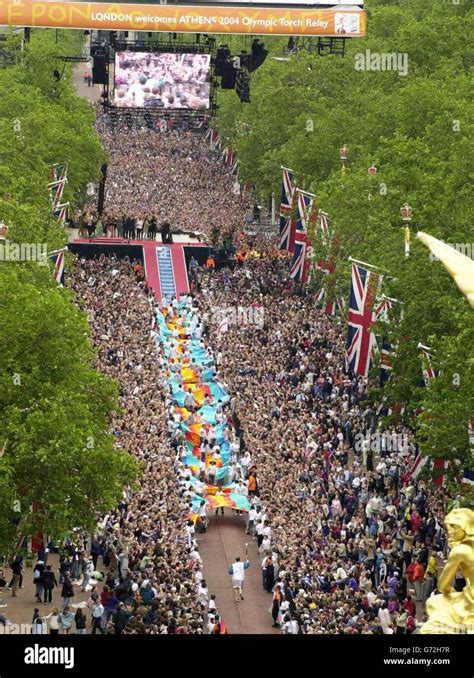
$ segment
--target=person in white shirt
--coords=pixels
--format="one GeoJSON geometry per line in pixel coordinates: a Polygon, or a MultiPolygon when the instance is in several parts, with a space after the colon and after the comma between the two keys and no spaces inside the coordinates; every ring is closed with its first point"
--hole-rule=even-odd
{"type": "Polygon", "coordinates": [[[347,579],[347,574],[343,567],[342,568],[342,564],[339,564],[339,566],[336,571],[335,576],[336,582],[339,588],[343,589],[346,583],[347,579]]]}
{"type": "Polygon", "coordinates": [[[198,599],[200,603],[204,608],[207,607],[208,597],[208,590],[207,585],[205,580],[203,579],[200,583],[200,584],[197,591],[198,599]]]}
{"type": "Polygon", "coordinates": [[[241,457],[240,462],[244,475],[247,475],[248,469],[252,461],[251,455],[250,455],[249,451],[246,451],[244,455],[241,457]]]}
{"type": "Polygon", "coordinates": [[[252,507],[247,514],[246,534],[250,534],[250,531],[253,530],[254,524],[255,519],[257,515],[257,511],[252,507]]]}
{"type": "Polygon", "coordinates": [[[197,547],[198,546],[194,545],[194,548],[190,555],[191,559],[195,560],[197,562],[201,565],[202,563],[202,559],[197,549],[197,547]]]}
{"type": "Polygon", "coordinates": [[[212,594],[209,600],[208,605],[208,613],[209,615],[213,615],[218,612],[217,608],[216,601],[215,603],[216,595],[212,594]]]}
{"type": "Polygon", "coordinates": [[[212,634],[213,632],[214,627],[215,623],[215,616],[214,614],[210,614],[208,617],[208,621],[207,626],[208,634],[212,634]]]}
{"type": "Polygon", "coordinates": [[[250,563],[248,559],[242,562],[241,563],[240,557],[236,557],[236,559],[229,569],[229,574],[233,575],[232,576],[232,584],[234,592],[236,602],[239,602],[239,600],[244,600],[243,593],[243,589],[245,577],[245,569],[248,569],[250,563]]]}
{"type": "Polygon", "coordinates": [[[393,627],[390,614],[387,605],[385,601],[380,608],[378,612],[378,617],[383,630],[383,634],[393,634],[393,627]]]}
{"type": "Polygon", "coordinates": [[[193,520],[188,520],[186,526],[186,531],[188,543],[188,547],[191,548],[193,542],[195,530],[193,520]]]}
{"type": "Polygon", "coordinates": [[[259,552],[261,556],[264,552],[265,553],[271,549],[271,542],[270,537],[266,536],[263,539],[259,548],[259,552]]]}
{"type": "Polygon", "coordinates": [[[298,634],[299,630],[298,622],[294,619],[293,619],[287,614],[284,618],[284,622],[281,630],[282,634],[294,634],[294,635],[298,634]]]}

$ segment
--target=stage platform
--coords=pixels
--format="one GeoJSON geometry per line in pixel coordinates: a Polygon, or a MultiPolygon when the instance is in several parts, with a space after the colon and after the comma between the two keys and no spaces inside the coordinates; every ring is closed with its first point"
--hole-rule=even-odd
{"type": "Polygon", "coordinates": [[[68,249],[79,256],[88,259],[98,257],[103,254],[109,255],[113,254],[119,258],[127,257],[131,260],[139,260],[144,267],[148,285],[154,290],[156,298],[161,301],[162,297],[175,293],[178,298],[189,291],[188,271],[190,258],[194,256],[200,265],[204,264],[208,256],[210,249],[206,243],[193,240],[177,241],[173,233],[173,243],[168,244],[150,240],[130,240],[122,238],[99,237],[91,238],[75,238],[69,244],[68,249]]]}

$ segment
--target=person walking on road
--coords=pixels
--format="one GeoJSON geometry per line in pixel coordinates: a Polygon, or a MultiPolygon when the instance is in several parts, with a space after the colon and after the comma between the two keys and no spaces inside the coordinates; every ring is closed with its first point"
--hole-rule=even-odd
{"type": "Polygon", "coordinates": [[[12,597],[17,597],[18,593],[18,589],[21,585],[23,566],[23,560],[22,556],[16,556],[14,560],[10,565],[13,574],[12,579],[10,583],[8,588],[11,588],[12,592],[12,597]]]}
{"type": "Polygon", "coordinates": [[[275,583],[275,572],[273,560],[270,552],[268,552],[267,556],[263,559],[262,563],[263,585],[264,589],[271,594],[275,583]]]}
{"type": "Polygon", "coordinates": [[[248,559],[242,562],[241,561],[240,557],[236,557],[235,562],[229,567],[229,572],[232,576],[232,585],[234,590],[235,600],[237,602],[244,600],[243,593],[243,589],[245,577],[245,569],[248,569],[250,563],[248,559]]]}
{"type": "Polygon", "coordinates": [[[47,565],[45,570],[43,573],[44,602],[46,604],[53,602],[52,601],[52,592],[54,588],[58,586],[58,583],[55,574],[51,569],[51,565],[47,565]]]}
{"type": "Polygon", "coordinates": [[[69,605],[71,598],[75,596],[72,581],[67,573],[64,578],[61,595],[62,595],[63,601],[61,608],[63,610],[69,605]]]}

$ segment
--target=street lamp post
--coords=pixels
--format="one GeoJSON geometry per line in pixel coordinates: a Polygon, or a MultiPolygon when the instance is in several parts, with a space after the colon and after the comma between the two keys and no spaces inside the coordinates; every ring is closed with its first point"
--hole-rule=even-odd
{"type": "Polygon", "coordinates": [[[348,156],[348,147],[344,144],[340,149],[340,159],[342,163],[342,171],[345,171],[345,163],[347,162],[348,156]]]}
{"type": "Polygon", "coordinates": [[[3,221],[3,220],[0,219],[0,240],[6,240],[8,234],[9,228],[3,221]]]}
{"type": "Polygon", "coordinates": [[[370,188],[368,196],[368,201],[372,200],[372,195],[373,189],[372,178],[376,175],[378,170],[376,166],[372,163],[372,165],[368,168],[368,172],[370,184],[370,188]]]}
{"type": "Polygon", "coordinates": [[[373,163],[368,169],[368,173],[371,177],[377,174],[378,169],[377,168],[373,163]]]}
{"type": "Polygon", "coordinates": [[[406,202],[401,208],[402,219],[404,226],[404,231],[405,253],[405,257],[408,258],[410,253],[410,224],[412,216],[412,210],[411,206],[406,202]]]}

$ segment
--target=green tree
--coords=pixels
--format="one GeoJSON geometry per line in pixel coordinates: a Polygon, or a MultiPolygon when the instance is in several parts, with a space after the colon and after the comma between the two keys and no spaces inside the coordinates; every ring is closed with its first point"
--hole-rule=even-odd
{"type": "MultiPolygon", "coordinates": [[[[15,549],[19,535],[30,536],[41,530],[59,540],[75,528],[93,528],[99,512],[110,510],[120,499],[124,484],[133,483],[139,472],[139,466],[127,452],[116,448],[109,428],[111,412],[118,410],[117,386],[95,369],[96,356],[89,339],[89,329],[85,314],[77,308],[72,293],[52,281],[50,263],[26,262],[13,263],[0,260],[0,454],[0,554],[15,549]]],[[[69,200],[73,208],[84,200],[88,183],[97,178],[105,155],[93,127],[94,113],[92,107],[74,93],[71,65],[64,65],[57,55],[81,54],[82,50],[82,33],[60,30],[57,43],[54,31],[34,30],[31,34],[31,42],[21,51],[11,35],[6,47],[12,57],[12,65],[0,71],[0,184],[0,217],[9,226],[8,239],[13,244],[31,243],[46,246],[48,251],[65,246],[67,239],[65,231],[52,216],[49,183],[51,164],[67,162],[69,168],[64,200],[69,200]],[[63,74],[59,82],[52,76],[55,68],[63,74]]]]}
{"type": "MultiPolygon", "coordinates": [[[[0,367],[0,448],[6,447],[0,462],[0,484],[9,479],[9,491],[2,499],[8,498],[8,506],[3,506],[2,519],[12,521],[20,517],[19,532],[24,535],[30,535],[40,528],[50,535],[61,536],[75,527],[92,527],[97,513],[111,509],[120,498],[123,485],[137,477],[137,465],[128,453],[114,448],[112,435],[108,433],[110,412],[118,409],[117,389],[114,383],[93,367],[95,355],[89,343],[87,318],[73,303],[72,293],[52,283],[49,268],[28,263],[4,264],[0,267],[0,286],[2,293],[0,304],[0,343],[2,359],[0,367]]],[[[11,546],[11,530],[0,530],[0,552],[11,546]]]]}

